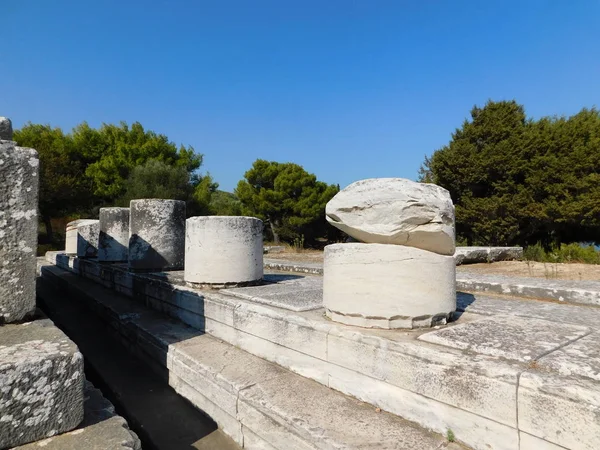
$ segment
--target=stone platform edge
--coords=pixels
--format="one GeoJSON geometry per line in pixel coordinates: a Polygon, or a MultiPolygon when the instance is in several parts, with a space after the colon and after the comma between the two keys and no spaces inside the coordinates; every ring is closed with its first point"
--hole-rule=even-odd
{"type": "Polygon", "coordinates": [[[243,448],[269,450],[331,448],[368,448],[375,440],[384,448],[406,450],[417,448],[425,450],[460,449],[461,445],[448,443],[444,435],[429,432],[415,424],[392,414],[378,411],[373,407],[285,369],[175,320],[167,318],[145,306],[121,296],[116,297],[112,291],[58,268],[45,265],[42,269],[42,286],[49,283],[60,289],[67,289],[70,297],[84,303],[103,320],[109,324],[109,329],[133,352],[148,363],[182,396],[214,419],[222,430],[243,448]]]}
{"type": "MultiPolygon", "coordinates": [[[[48,252],[47,258],[49,262],[134,299],[141,303],[257,356],[280,365],[296,373],[441,433],[451,429],[459,440],[477,449],[526,449],[519,442],[536,442],[549,448],[553,445],[564,443],[566,432],[559,438],[546,432],[541,434],[535,427],[523,427],[518,425],[535,421],[525,414],[536,414],[535,401],[547,403],[552,399],[552,409],[574,400],[561,392],[543,393],[546,384],[568,383],[558,373],[546,373],[538,386],[527,387],[528,396],[517,395],[523,388],[518,381],[524,373],[536,377],[536,366],[479,355],[475,355],[447,347],[427,343],[410,338],[398,339],[404,333],[365,330],[333,324],[324,318],[322,310],[297,313],[257,304],[215,292],[200,291],[159,281],[112,266],[70,257],[60,253],[48,252]]],[[[546,429],[563,429],[564,423],[559,412],[547,424],[546,429]]],[[[583,394],[578,398],[582,403],[572,414],[586,416],[587,403],[583,394]]],[[[61,276],[46,268],[43,273],[50,277],[61,276]]]]}

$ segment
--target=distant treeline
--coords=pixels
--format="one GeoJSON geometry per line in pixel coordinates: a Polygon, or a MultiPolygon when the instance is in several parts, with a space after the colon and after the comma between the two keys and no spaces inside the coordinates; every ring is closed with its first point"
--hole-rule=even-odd
{"type": "Polygon", "coordinates": [[[340,188],[317,181],[315,177],[296,164],[271,162],[257,160],[238,185],[235,194],[218,190],[218,185],[209,174],[199,172],[204,158],[191,147],[177,146],[164,135],[147,130],[139,123],[114,125],[104,124],[97,130],[84,122],[67,134],[57,127],[30,123],[14,133],[14,138],[20,146],[36,148],[40,158],[40,178],[39,211],[45,230],[43,240],[45,244],[60,246],[64,237],[53,230],[53,218],[97,217],[100,206],[126,206],[133,198],[166,198],[186,201],[188,216],[205,215],[251,215],[264,219],[268,238],[312,244],[331,233],[325,226],[324,212],[325,204],[340,188]]]}
{"type": "Polygon", "coordinates": [[[449,190],[456,207],[456,226],[458,240],[468,245],[532,245],[540,242],[547,250],[562,243],[581,242],[600,242],[600,112],[595,109],[585,109],[570,117],[547,117],[536,120],[526,117],[524,107],[513,101],[490,102],[482,108],[474,107],[471,112],[471,119],[454,132],[450,143],[426,158],[420,173],[421,181],[436,183],[449,190]]]}

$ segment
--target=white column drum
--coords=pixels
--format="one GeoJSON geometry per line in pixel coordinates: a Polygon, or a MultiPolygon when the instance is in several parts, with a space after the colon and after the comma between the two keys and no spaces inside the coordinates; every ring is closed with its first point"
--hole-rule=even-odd
{"type": "Polygon", "coordinates": [[[442,255],[418,248],[387,244],[344,243],[325,246],[324,293],[324,305],[328,317],[335,321],[350,325],[378,328],[409,328],[426,327],[445,323],[456,308],[455,273],[455,264],[453,256],[442,255]]]}
{"type": "Polygon", "coordinates": [[[189,218],[186,222],[184,278],[186,282],[202,284],[232,284],[253,282],[263,278],[263,222],[257,218],[249,217],[223,216],[202,216],[189,218]]]}

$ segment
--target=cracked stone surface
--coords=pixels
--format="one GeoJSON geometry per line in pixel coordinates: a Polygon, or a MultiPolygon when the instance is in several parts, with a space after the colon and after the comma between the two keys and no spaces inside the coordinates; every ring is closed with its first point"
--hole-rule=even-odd
{"type": "Polygon", "coordinates": [[[0,179],[4,181],[0,185],[0,323],[19,321],[23,319],[35,309],[35,282],[37,235],[38,224],[37,219],[38,183],[39,160],[36,150],[18,147],[12,141],[0,141],[0,179]]]}
{"type": "Polygon", "coordinates": [[[47,319],[15,325],[5,325],[0,328],[0,448],[11,447],[53,436],[73,429],[83,420],[83,357],[74,343],[47,319]]]}
{"type": "Polygon", "coordinates": [[[589,328],[575,325],[563,324],[539,319],[516,317],[494,317],[454,326],[421,335],[420,340],[481,354],[500,357],[523,362],[533,361],[558,348],[584,336],[590,332],[589,328]]]}
{"type": "Polygon", "coordinates": [[[574,342],[559,349],[540,359],[538,363],[539,367],[549,369],[558,373],[564,376],[572,376],[585,377],[595,381],[600,381],[600,333],[596,332],[574,342]]]}

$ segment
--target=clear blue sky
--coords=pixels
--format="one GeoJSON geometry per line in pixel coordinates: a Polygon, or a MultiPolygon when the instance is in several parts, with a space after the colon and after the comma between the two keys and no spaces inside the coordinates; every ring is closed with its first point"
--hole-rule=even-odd
{"type": "Polygon", "coordinates": [[[148,0],[0,0],[0,115],[10,116],[17,128],[28,121],[50,124],[68,130],[85,120],[92,124],[140,121],[144,126],[166,135],[174,142],[190,145],[205,156],[205,167],[225,190],[231,190],[256,158],[299,163],[325,181],[343,186],[362,178],[396,176],[414,179],[423,156],[448,143],[452,131],[467,117],[472,106],[489,100],[515,99],[524,105],[529,116],[570,115],[585,107],[600,106],[600,1],[418,1],[240,0],[236,1],[148,0]]]}

